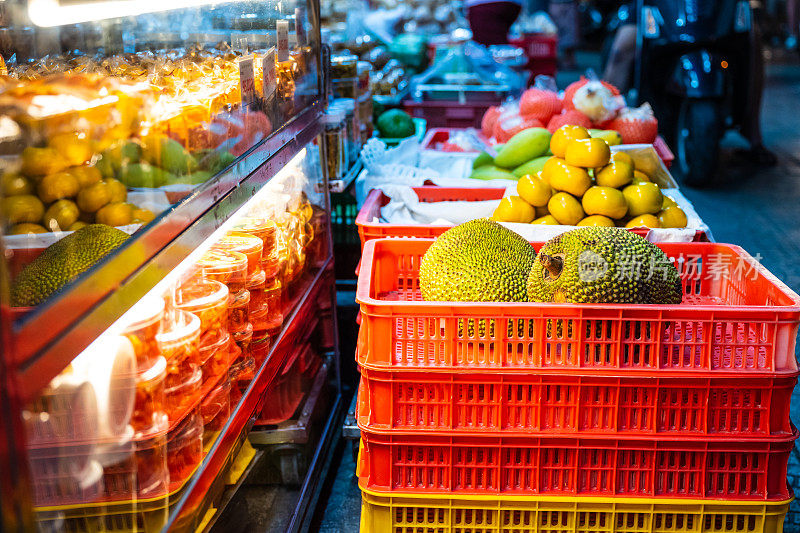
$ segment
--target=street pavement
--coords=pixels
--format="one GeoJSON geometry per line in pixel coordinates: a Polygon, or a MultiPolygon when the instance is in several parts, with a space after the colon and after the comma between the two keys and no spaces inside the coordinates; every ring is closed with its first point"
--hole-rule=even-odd
{"type": "MultiPolygon", "coordinates": [[[[742,145],[742,140],[733,134],[727,137],[716,186],[701,190],[684,188],[684,193],[694,204],[698,212],[710,227],[716,241],[738,244],[754,255],[759,255],[763,264],[793,289],[800,293],[800,155],[800,64],[796,57],[790,59],[778,58],[768,66],[762,116],[763,132],[766,146],[779,157],[776,167],[761,167],[747,163],[735,153],[735,148],[742,145]]],[[[348,442],[337,471],[331,473],[335,477],[319,531],[325,533],[359,531],[360,500],[352,452],[352,443],[348,442]]],[[[800,456],[796,447],[790,461],[789,480],[796,492],[800,492],[800,456]]],[[[785,525],[785,533],[800,533],[800,504],[793,504],[785,525]]],[[[792,415],[793,424],[800,426],[800,387],[793,396],[792,415]]],[[[559,76],[559,86],[565,85],[559,76]]]]}

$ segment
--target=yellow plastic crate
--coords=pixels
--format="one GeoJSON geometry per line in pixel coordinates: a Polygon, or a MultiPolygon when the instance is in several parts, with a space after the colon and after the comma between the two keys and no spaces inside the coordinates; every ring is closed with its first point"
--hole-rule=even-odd
{"type": "Polygon", "coordinates": [[[782,533],[784,519],[791,500],[776,503],[614,498],[520,497],[505,497],[501,499],[486,497],[453,498],[433,495],[401,495],[385,496],[362,489],[361,533],[721,533],[782,533]]]}

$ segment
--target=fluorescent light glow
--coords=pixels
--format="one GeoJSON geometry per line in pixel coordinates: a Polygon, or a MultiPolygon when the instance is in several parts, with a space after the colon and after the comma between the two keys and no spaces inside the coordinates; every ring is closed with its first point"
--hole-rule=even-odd
{"type": "Polygon", "coordinates": [[[36,26],[51,27],[107,19],[132,16],[148,13],[213,4],[229,3],[238,0],[106,0],[68,3],[62,4],[61,0],[29,0],[28,9],[29,17],[36,26]]]}

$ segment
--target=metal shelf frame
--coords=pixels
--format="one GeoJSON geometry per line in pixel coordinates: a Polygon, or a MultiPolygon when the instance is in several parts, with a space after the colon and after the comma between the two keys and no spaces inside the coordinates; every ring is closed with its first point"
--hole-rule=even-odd
{"type": "Polygon", "coordinates": [[[246,153],[241,160],[138,232],[120,248],[66,287],[64,291],[15,322],[12,327],[14,346],[12,353],[17,389],[22,404],[29,401],[78,354],[171,271],[284,167],[302,149],[321,132],[320,116],[325,102],[317,100],[270,137],[246,153]]]}

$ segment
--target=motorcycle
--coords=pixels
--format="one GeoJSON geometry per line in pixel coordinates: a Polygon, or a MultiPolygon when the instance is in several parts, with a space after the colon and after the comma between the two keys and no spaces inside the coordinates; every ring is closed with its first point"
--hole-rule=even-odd
{"type": "Polygon", "coordinates": [[[638,102],[650,102],[659,120],[660,130],[676,153],[676,171],[687,185],[700,186],[708,185],[714,177],[718,162],[720,141],[729,127],[742,127],[748,109],[750,65],[752,39],[753,13],[747,0],[638,0],[637,53],[634,65],[634,85],[638,102]]]}

